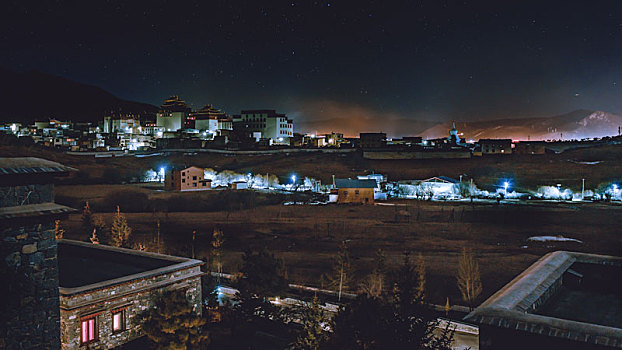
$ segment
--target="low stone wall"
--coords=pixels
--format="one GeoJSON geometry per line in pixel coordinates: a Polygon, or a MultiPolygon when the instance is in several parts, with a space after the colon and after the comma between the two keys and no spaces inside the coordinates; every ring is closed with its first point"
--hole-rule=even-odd
{"type": "Polygon", "coordinates": [[[467,159],[472,157],[470,151],[463,152],[453,151],[378,151],[364,151],[362,156],[366,159],[379,160],[390,160],[413,159],[467,159]]]}
{"type": "Polygon", "coordinates": [[[57,249],[53,225],[50,221],[42,223],[19,224],[8,222],[1,222],[0,259],[2,280],[0,281],[3,295],[0,308],[0,314],[3,319],[0,323],[0,349],[60,349],[59,334],[60,330],[57,249]]]}

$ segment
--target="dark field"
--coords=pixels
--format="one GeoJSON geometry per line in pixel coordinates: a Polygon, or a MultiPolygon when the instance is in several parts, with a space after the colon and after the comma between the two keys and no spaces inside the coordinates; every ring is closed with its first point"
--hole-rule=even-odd
{"type": "MultiPolygon", "coordinates": [[[[447,296],[458,304],[460,299],[455,280],[457,258],[463,246],[474,249],[479,258],[484,288],[481,301],[493,293],[546,252],[563,249],[622,256],[622,206],[608,203],[550,203],[482,204],[404,201],[391,203],[399,206],[298,206],[282,206],[281,202],[307,198],[280,194],[252,193],[248,191],[216,191],[205,193],[166,193],[139,185],[119,185],[141,175],[148,169],[174,165],[195,165],[220,170],[277,174],[284,182],[293,173],[329,182],[333,173],[338,177],[351,177],[373,171],[388,175],[389,180],[418,179],[440,175],[458,178],[462,174],[472,177],[479,188],[494,189],[502,179],[512,178],[514,189],[535,191],[539,185],[559,185],[580,191],[581,179],[586,178],[586,190],[622,180],[622,146],[604,146],[549,155],[485,157],[464,160],[392,161],[371,161],[363,159],[359,153],[339,154],[287,154],[252,156],[230,156],[211,154],[188,156],[181,154],[142,158],[129,157],[106,159],[72,156],[36,147],[0,147],[0,156],[34,156],[54,160],[79,169],[79,174],[63,181],[71,186],[57,186],[57,199],[78,209],[89,199],[95,213],[104,217],[109,229],[113,207],[120,204],[134,230],[134,244],[142,243],[149,250],[159,250],[155,242],[156,220],[161,220],[161,252],[184,256],[192,255],[192,230],[198,232],[194,255],[201,257],[207,254],[213,228],[221,228],[226,236],[224,272],[235,272],[245,249],[267,247],[284,258],[291,281],[321,286],[321,274],[329,272],[339,242],[346,239],[354,257],[358,280],[369,274],[377,248],[383,248],[392,266],[400,264],[405,252],[415,256],[421,251],[427,263],[429,296],[437,303],[444,303],[447,296]],[[562,235],[584,242],[527,242],[528,237],[546,235],[562,235]]],[[[75,214],[63,222],[69,238],[86,240],[90,232],[81,232],[79,215],[75,214]]]]}
{"type": "Polygon", "coordinates": [[[536,191],[539,186],[560,184],[575,191],[580,190],[582,177],[586,179],[586,189],[595,189],[602,185],[622,180],[622,144],[570,150],[558,154],[536,155],[519,155],[479,157],[471,159],[422,160],[365,160],[359,152],[343,154],[288,154],[231,156],[218,154],[185,155],[177,153],[168,155],[142,158],[129,157],[96,159],[91,156],[71,156],[63,153],[37,147],[0,146],[0,156],[36,156],[60,162],[81,170],[68,182],[86,184],[131,182],[144,174],[146,170],[175,165],[184,166],[194,165],[219,170],[232,170],[242,173],[276,174],[285,183],[294,172],[299,178],[308,177],[319,179],[324,183],[330,182],[333,174],[337,177],[352,177],[373,171],[387,175],[390,181],[405,179],[421,179],[441,175],[457,178],[462,174],[472,177],[478,187],[490,190],[496,189],[504,179],[511,179],[513,189],[520,191],[536,191]]]}
{"type": "MultiPolygon", "coordinates": [[[[447,296],[458,304],[460,299],[455,280],[458,256],[463,246],[475,250],[479,259],[484,289],[482,300],[489,296],[545,253],[556,250],[568,250],[617,255],[622,255],[622,238],[619,227],[622,222],[622,206],[607,204],[577,204],[547,203],[517,204],[485,204],[403,201],[394,206],[385,205],[365,206],[346,205],[304,206],[269,205],[237,211],[149,213],[127,213],[129,224],[134,228],[134,243],[142,242],[149,250],[157,251],[155,232],[156,220],[161,220],[161,252],[189,257],[192,253],[192,231],[197,230],[195,256],[202,257],[208,254],[212,230],[220,227],[225,235],[224,272],[233,272],[237,270],[242,252],[246,249],[268,248],[284,259],[290,279],[294,282],[321,286],[321,274],[329,272],[339,242],[346,240],[353,256],[358,280],[371,271],[376,250],[382,248],[386,253],[389,265],[396,266],[401,262],[405,252],[414,257],[419,253],[423,253],[428,269],[428,291],[433,301],[443,304],[447,296]],[[542,235],[562,235],[584,242],[527,242],[528,237],[542,235]]],[[[80,214],[72,215],[63,224],[68,231],[65,237],[86,240],[89,234],[80,230],[80,214]]],[[[112,213],[101,214],[110,226],[112,213]]],[[[350,289],[356,290],[356,282],[350,289]]],[[[58,191],[67,191],[61,186],[58,191]]]]}

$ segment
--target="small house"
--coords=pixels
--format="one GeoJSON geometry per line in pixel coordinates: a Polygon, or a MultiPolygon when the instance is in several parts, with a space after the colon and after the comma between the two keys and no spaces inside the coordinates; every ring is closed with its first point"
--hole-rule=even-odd
{"type": "Polygon", "coordinates": [[[361,180],[357,179],[336,179],[335,184],[337,188],[337,203],[349,203],[372,204],[374,203],[374,192],[377,186],[376,180],[370,179],[361,180]]]}
{"type": "Polygon", "coordinates": [[[230,184],[230,188],[234,190],[237,190],[248,189],[248,183],[245,181],[235,181],[230,184]]]}
{"type": "Polygon", "coordinates": [[[165,174],[165,190],[170,191],[188,191],[207,190],[211,189],[211,180],[204,177],[204,169],[194,166],[180,170],[171,170],[165,174]]]}

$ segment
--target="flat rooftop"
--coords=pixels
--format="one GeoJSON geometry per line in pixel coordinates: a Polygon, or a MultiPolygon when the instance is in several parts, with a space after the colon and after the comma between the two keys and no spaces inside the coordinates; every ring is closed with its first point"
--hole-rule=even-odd
{"type": "Polygon", "coordinates": [[[157,275],[200,265],[202,261],[191,259],[121,248],[63,239],[58,241],[58,257],[59,283],[61,290],[61,294],[72,294],[106,287],[138,279],[146,278],[157,275]]]}
{"type": "Polygon", "coordinates": [[[576,341],[614,347],[622,347],[622,292],[618,283],[622,280],[622,258],[599,255],[559,251],[545,255],[465,317],[466,320],[477,324],[503,328],[546,336],[563,338],[576,341]]]}

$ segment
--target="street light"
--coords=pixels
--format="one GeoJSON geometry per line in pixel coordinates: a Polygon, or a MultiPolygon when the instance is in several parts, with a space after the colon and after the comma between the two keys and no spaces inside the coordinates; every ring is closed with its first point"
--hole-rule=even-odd
{"type": "Polygon", "coordinates": [[[508,182],[504,182],[504,195],[507,196],[507,190],[509,186],[509,183],[508,182]]]}
{"type": "Polygon", "coordinates": [[[163,167],[160,168],[160,174],[161,180],[163,183],[165,176],[165,168],[163,167]]]}

